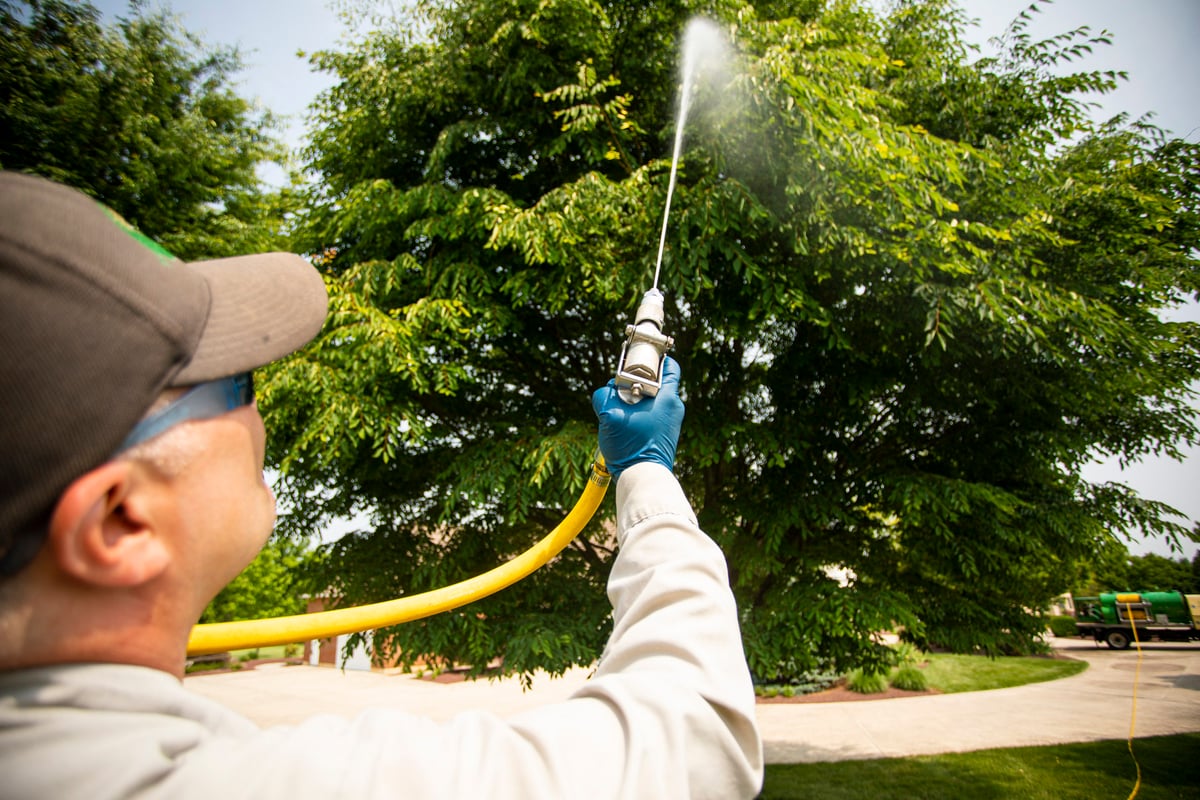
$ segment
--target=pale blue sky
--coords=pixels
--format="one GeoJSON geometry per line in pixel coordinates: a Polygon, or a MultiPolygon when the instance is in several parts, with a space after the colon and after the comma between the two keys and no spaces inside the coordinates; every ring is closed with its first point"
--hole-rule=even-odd
{"type": "MultiPolygon", "coordinates": [[[[1101,48],[1080,67],[1127,70],[1130,78],[1120,89],[1102,100],[1104,117],[1123,111],[1137,117],[1153,112],[1153,122],[1190,141],[1200,141],[1200,61],[1196,43],[1200,32],[1200,0],[1059,0],[1035,15],[1030,33],[1046,37],[1087,24],[1095,34],[1107,29],[1113,36],[1113,46],[1101,48]]],[[[327,0],[151,0],[150,7],[166,6],[180,14],[186,27],[212,44],[239,45],[247,67],[241,78],[242,91],[288,121],[287,140],[293,147],[303,142],[305,109],[316,94],[331,83],[328,76],[312,72],[297,52],[333,48],[348,29],[327,0]]],[[[1119,480],[1132,486],[1146,497],[1166,502],[1184,511],[1193,524],[1200,520],[1200,449],[1193,448],[1183,463],[1168,459],[1153,459],[1122,472],[1113,464],[1099,464],[1084,473],[1090,480],[1119,480]]],[[[964,7],[980,24],[968,32],[968,38],[986,48],[986,39],[1001,34],[1012,19],[1030,4],[1027,0],[965,0],[964,7]]],[[[95,4],[111,18],[127,9],[126,0],[101,0],[95,4]]],[[[1173,555],[1161,541],[1130,545],[1133,551],[1173,555]]],[[[1186,318],[1200,320],[1195,304],[1179,313],[1186,318]]],[[[1188,543],[1183,554],[1191,559],[1200,545],[1188,543]]]]}

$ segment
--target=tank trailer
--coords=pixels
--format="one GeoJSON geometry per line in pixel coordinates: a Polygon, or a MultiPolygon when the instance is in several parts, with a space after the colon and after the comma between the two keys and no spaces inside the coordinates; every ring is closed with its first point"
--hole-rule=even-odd
{"type": "Polygon", "coordinates": [[[1091,636],[1098,642],[1103,641],[1110,647],[1118,650],[1127,648],[1133,640],[1135,626],[1137,638],[1141,641],[1156,639],[1164,641],[1179,641],[1200,640],[1200,594],[1185,594],[1175,591],[1142,591],[1132,592],[1101,593],[1098,597],[1074,597],[1076,628],[1080,636],[1091,636]]]}

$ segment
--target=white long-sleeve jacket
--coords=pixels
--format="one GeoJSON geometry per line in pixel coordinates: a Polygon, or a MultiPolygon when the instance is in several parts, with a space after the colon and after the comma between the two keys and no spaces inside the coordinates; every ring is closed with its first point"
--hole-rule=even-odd
{"type": "Polygon", "coordinates": [[[698,528],[692,510],[672,473],[658,465],[640,464],[626,470],[617,485],[619,551],[608,580],[615,628],[594,677],[569,700],[504,719],[485,713],[466,713],[442,724],[392,710],[368,711],[351,720],[326,715],[295,726],[262,730],[241,716],[184,689],[175,676],[147,668],[107,664],[70,665],[0,673],[0,796],[24,800],[82,798],[343,798],[359,800],[378,798],[566,798],[748,798],[756,796],[762,781],[762,747],[755,725],[753,692],[744,657],[723,554],[698,528]]]}

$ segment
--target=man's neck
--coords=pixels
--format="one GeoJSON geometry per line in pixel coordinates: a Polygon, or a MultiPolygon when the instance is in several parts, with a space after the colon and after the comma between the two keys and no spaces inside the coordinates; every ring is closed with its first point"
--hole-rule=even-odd
{"type": "Polygon", "coordinates": [[[0,611],[0,670],[6,670],[74,663],[104,663],[127,664],[157,669],[182,678],[186,659],[186,647],[191,625],[163,611],[164,603],[151,603],[135,593],[106,593],[101,597],[76,597],[74,592],[40,594],[40,603],[16,602],[0,611]]]}

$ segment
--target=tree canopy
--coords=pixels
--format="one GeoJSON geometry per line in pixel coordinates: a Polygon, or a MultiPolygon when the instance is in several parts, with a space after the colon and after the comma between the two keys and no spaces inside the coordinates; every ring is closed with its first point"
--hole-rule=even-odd
{"type": "MultiPolygon", "coordinates": [[[[1194,538],[1163,507],[1120,485],[1084,482],[1078,468],[1100,455],[1132,460],[1196,441],[1197,325],[1164,321],[1162,312],[1197,294],[1197,148],[1135,120],[1090,121],[1088,99],[1116,87],[1119,73],[1063,70],[1108,39],[1085,28],[1037,42],[1019,17],[1003,37],[999,58],[977,58],[963,42],[964,13],[949,1],[897,2],[885,15],[857,2],[633,3],[619,0],[419,2],[408,25],[366,35],[345,50],[315,56],[339,81],[316,102],[306,163],[316,176],[298,236],[332,280],[333,312],[319,341],[271,373],[262,390],[292,527],[306,529],[333,515],[370,514],[371,526],[332,545],[326,578],[352,604],[440,586],[491,567],[529,546],[573,504],[596,442],[588,393],[612,376],[623,327],[650,281],[667,184],[681,31],[697,12],[715,20],[737,51],[736,68],[707,94],[738,102],[698,112],[688,132],[661,277],[688,409],[676,469],[705,529],[726,550],[752,669],[762,677],[880,661],[873,633],[898,628],[916,642],[991,653],[1026,646],[1042,625],[1032,612],[1064,589],[1067,570],[1113,539],[1138,528],[1194,538]]],[[[611,506],[561,557],[515,589],[456,612],[378,633],[377,648],[484,668],[499,657],[509,672],[590,662],[605,636],[602,584],[612,555],[611,506]]]]}
{"type": "Polygon", "coordinates": [[[83,190],[125,217],[133,225],[183,259],[224,256],[286,248],[285,217],[294,201],[288,191],[264,192],[255,173],[260,162],[284,159],[284,148],[274,137],[274,120],[235,91],[232,78],[242,65],[236,50],[207,47],[166,13],[147,13],[135,2],[130,15],[113,26],[101,25],[99,12],[90,3],[61,0],[0,1],[0,168],[37,173],[83,190]]]}

